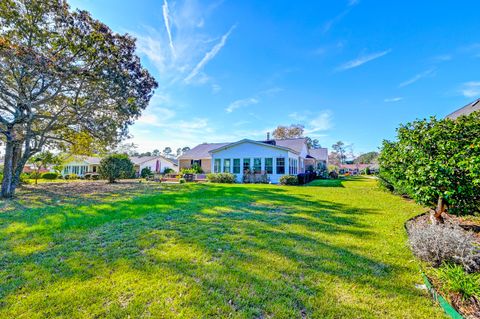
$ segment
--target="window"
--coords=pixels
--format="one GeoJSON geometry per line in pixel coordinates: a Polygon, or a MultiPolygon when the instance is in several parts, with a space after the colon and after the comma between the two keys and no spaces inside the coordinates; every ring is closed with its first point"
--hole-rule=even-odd
{"type": "Polygon", "coordinates": [[[257,174],[261,173],[261,158],[254,158],[254,162],[253,169],[254,173],[257,174]]]}
{"type": "Polygon", "coordinates": [[[214,173],[220,173],[221,169],[221,160],[219,159],[215,159],[214,162],[214,173]]]}
{"type": "Polygon", "coordinates": [[[285,158],[277,158],[276,161],[276,173],[279,174],[285,174],[285,158]]]}
{"type": "Polygon", "coordinates": [[[240,159],[233,159],[233,173],[235,174],[239,174],[240,172],[240,159]]]}
{"type": "Polygon", "coordinates": [[[289,158],[289,174],[292,175],[296,175],[298,172],[298,160],[296,159],[289,158]]]}
{"type": "Polygon", "coordinates": [[[224,165],[223,172],[228,173],[230,173],[231,167],[230,168],[231,164],[231,160],[229,159],[224,159],[224,165]]]}
{"type": "Polygon", "coordinates": [[[265,158],[265,172],[268,174],[273,174],[273,159],[271,158],[265,158]]]}
{"type": "Polygon", "coordinates": [[[244,172],[249,171],[250,171],[250,158],[244,158],[243,161],[243,170],[244,172]]]}

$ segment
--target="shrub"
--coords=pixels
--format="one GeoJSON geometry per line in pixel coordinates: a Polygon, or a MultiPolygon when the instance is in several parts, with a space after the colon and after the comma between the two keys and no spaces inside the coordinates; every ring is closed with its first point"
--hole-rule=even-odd
{"type": "Polygon", "coordinates": [[[44,173],[40,176],[44,179],[50,180],[54,180],[58,178],[59,175],[57,173],[53,172],[48,172],[44,173]]]}
{"type": "Polygon", "coordinates": [[[182,175],[182,176],[186,174],[196,174],[196,170],[192,168],[184,168],[180,171],[180,175],[182,175]]]}
{"type": "Polygon", "coordinates": [[[180,178],[179,181],[180,184],[186,183],[186,180],[184,178],[180,178]]]}
{"type": "Polygon", "coordinates": [[[468,272],[472,272],[480,270],[480,248],[477,243],[473,234],[464,230],[459,226],[448,224],[423,224],[419,223],[408,226],[409,238],[410,244],[415,255],[422,260],[431,264],[432,266],[437,267],[444,263],[452,263],[460,265],[468,272]]]}
{"type": "Polygon", "coordinates": [[[400,126],[397,130],[397,141],[384,141],[381,153],[379,158],[381,183],[387,188],[399,193],[405,193],[421,204],[436,208],[434,216],[440,219],[447,206],[450,213],[459,214],[471,214],[480,210],[480,112],[475,112],[467,116],[461,116],[455,120],[447,119],[436,120],[433,116],[430,120],[419,120],[400,126]]]}
{"type": "Polygon", "coordinates": [[[328,177],[331,179],[338,179],[339,176],[337,171],[331,171],[330,173],[329,171],[328,177]]]}
{"type": "Polygon", "coordinates": [[[163,174],[171,174],[175,172],[172,168],[166,167],[163,172],[163,174]]]}
{"type": "Polygon", "coordinates": [[[445,264],[437,270],[436,274],[438,278],[442,282],[441,290],[448,293],[457,293],[461,295],[463,300],[467,300],[473,297],[480,299],[480,273],[476,273],[470,274],[465,272],[461,266],[452,264],[445,264]]]}
{"type": "Polygon", "coordinates": [[[265,174],[256,174],[252,172],[247,170],[248,171],[245,171],[242,177],[242,182],[245,183],[251,183],[264,184],[268,184],[270,181],[268,174],[264,173],[265,174]]]}
{"type": "Polygon", "coordinates": [[[280,178],[280,184],[285,185],[298,185],[298,180],[297,176],[289,175],[285,175],[280,178]]]}
{"type": "Polygon", "coordinates": [[[135,173],[133,164],[129,158],[126,154],[114,154],[106,157],[101,160],[99,168],[100,174],[103,178],[108,179],[109,183],[114,183],[117,179],[122,178],[132,178],[135,173]]]}
{"type": "Polygon", "coordinates": [[[201,166],[197,164],[193,164],[191,168],[193,170],[193,174],[200,174],[204,173],[204,172],[201,166]]]}
{"type": "Polygon", "coordinates": [[[213,183],[235,183],[236,179],[236,177],[234,174],[228,173],[211,173],[213,174],[208,174],[207,177],[208,180],[213,183]]]}
{"type": "Polygon", "coordinates": [[[99,180],[100,178],[100,174],[96,173],[87,173],[84,175],[85,179],[90,180],[99,180]]]}
{"type": "Polygon", "coordinates": [[[63,177],[67,180],[75,180],[79,178],[80,177],[76,174],[72,173],[71,174],[67,174],[63,177]]]}
{"type": "Polygon", "coordinates": [[[146,178],[148,176],[153,175],[152,171],[150,167],[145,167],[141,170],[140,175],[142,178],[146,178]]]}

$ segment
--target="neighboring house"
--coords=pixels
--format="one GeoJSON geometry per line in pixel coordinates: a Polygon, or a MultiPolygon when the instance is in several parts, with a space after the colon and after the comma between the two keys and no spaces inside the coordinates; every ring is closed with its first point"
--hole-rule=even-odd
{"type": "Polygon", "coordinates": [[[281,176],[286,175],[294,175],[305,172],[309,166],[318,167],[319,163],[327,163],[328,153],[326,149],[322,149],[309,154],[314,150],[309,150],[305,138],[290,139],[259,141],[245,139],[232,143],[205,143],[198,145],[179,157],[179,169],[188,168],[195,164],[200,165],[205,173],[212,173],[227,172],[235,174],[238,182],[242,181],[244,173],[248,171],[257,174],[267,174],[272,183],[278,183],[281,176]]]}
{"type": "Polygon", "coordinates": [[[468,115],[476,111],[480,111],[480,99],[478,99],[474,101],[461,108],[450,114],[446,116],[446,118],[453,119],[455,119],[463,115],[468,115]]]}
{"type": "Polygon", "coordinates": [[[202,143],[191,149],[185,152],[185,153],[178,157],[179,170],[191,168],[195,164],[199,165],[205,173],[211,173],[211,156],[210,151],[215,149],[230,144],[228,143],[202,143]]]}
{"type": "MultiPolygon", "coordinates": [[[[77,156],[63,165],[62,176],[69,174],[75,174],[82,177],[87,173],[98,173],[101,159],[100,157],[95,157],[77,156]]],[[[143,157],[130,157],[130,158],[134,165],[137,176],[139,176],[142,169],[146,167],[150,167],[151,171],[159,173],[163,172],[166,168],[170,168],[178,172],[178,166],[174,160],[167,159],[162,156],[145,156],[143,157]]]]}
{"type": "Polygon", "coordinates": [[[352,175],[356,175],[360,174],[365,171],[366,168],[370,168],[369,169],[372,173],[377,172],[379,168],[379,164],[340,164],[339,167],[339,172],[340,174],[344,174],[348,173],[352,175]]]}
{"type": "Polygon", "coordinates": [[[143,168],[149,167],[153,173],[162,173],[166,168],[170,168],[176,172],[178,172],[178,166],[175,160],[166,158],[162,156],[143,156],[139,157],[129,157],[133,163],[135,167],[136,174],[139,176],[143,168]]]}
{"type": "Polygon", "coordinates": [[[63,164],[62,176],[71,174],[75,174],[82,177],[87,173],[98,173],[101,159],[100,157],[76,156],[67,162],[63,164]]]}
{"type": "MultiPolygon", "coordinates": [[[[26,163],[23,169],[23,173],[29,173],[36,172],[37,170],[37,166],[36,168],[35,164],[30,163],[26,163]]],[[[42,167],[37,171],[40,173],[45,173],[53,171],[49,168],[46,168],[42,167]]]]}

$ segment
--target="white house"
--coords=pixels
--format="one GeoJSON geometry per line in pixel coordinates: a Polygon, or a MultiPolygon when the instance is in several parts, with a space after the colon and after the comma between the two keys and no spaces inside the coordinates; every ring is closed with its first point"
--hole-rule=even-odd
{"type": "Polygon", "coordinates": [[[135,172],[136,170],[138,176],[140,174],[143,168],[149,167],[152,172],[157,173],[162,173],[167,168],[174,170],[176,172],[178,172],[178,165],[173,159],[169,159],[162,156],[143,156],[139,157],[129,157],[133,163],[135,167],[135,172]]]}
{"type": "MultiPolygon", "coordinates": [[[[100,157],[95,157],[77,156],[63,165],[62,176],[70,174],[75,174],[82,177],[87,173],[98,173],[101,159],[100,157]]],[[[174,160],[168,159],[162,156],[144,156],[140,157],[130,157],[130,158],[134,165],[136,174],[140,175],[141,170],[146,167],[150,168],[152,172],[159,173],[163,172],[166,168],[170,168],[177,172],[178,172],[178,166],[174,160]]]]}
{"type": "Polygon", "coordinates": [[[244,173],[248,171],[257,174],[266,174],[272,183],[278,183],[282,175],[294,175],[305,172],[309,168],[316,169],[319,163],[326,165],[328,156],[328,149],[322,149],[310,150],[307,145],[306,138],[294,138],[292,139],[281,139],[261,141],[257,141],[245,139],[232,143],[205,143],[198,145],[179,157],[179,163],[180,169],[190,167],[194,164],[199,164],[206,173],[215,172],[227,172],[235,174],[238,182],[242,182],[244,173]]]}

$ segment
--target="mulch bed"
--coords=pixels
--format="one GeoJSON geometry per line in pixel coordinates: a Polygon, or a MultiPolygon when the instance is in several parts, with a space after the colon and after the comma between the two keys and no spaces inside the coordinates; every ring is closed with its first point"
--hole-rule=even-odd
{"type": "MultiPolygon", "coordinates": [[[[444,296],[457,311],[465,318],[472,319],[476,319],[480,318],[480,300],[473,297],[469,300],[464,301],[459,293],[450,293],[448,296],[444,296]]],[[[460,217],[443,213],[444,222],[450,224],[459,226],[466,231],[471,231],[474,235],[479,245],[480,245],[480,220],[478,217],[473,219],[466,217],[460,217]]],[[[431,222],[429,213],[425,213],[410,220],[406,223],[407,230],[412,224],[427,224],[431,222]]],[[[429,279],[432,283],[434,287],[441,287],[442,283],[436,278],[429,276],[429,279]]]]}

